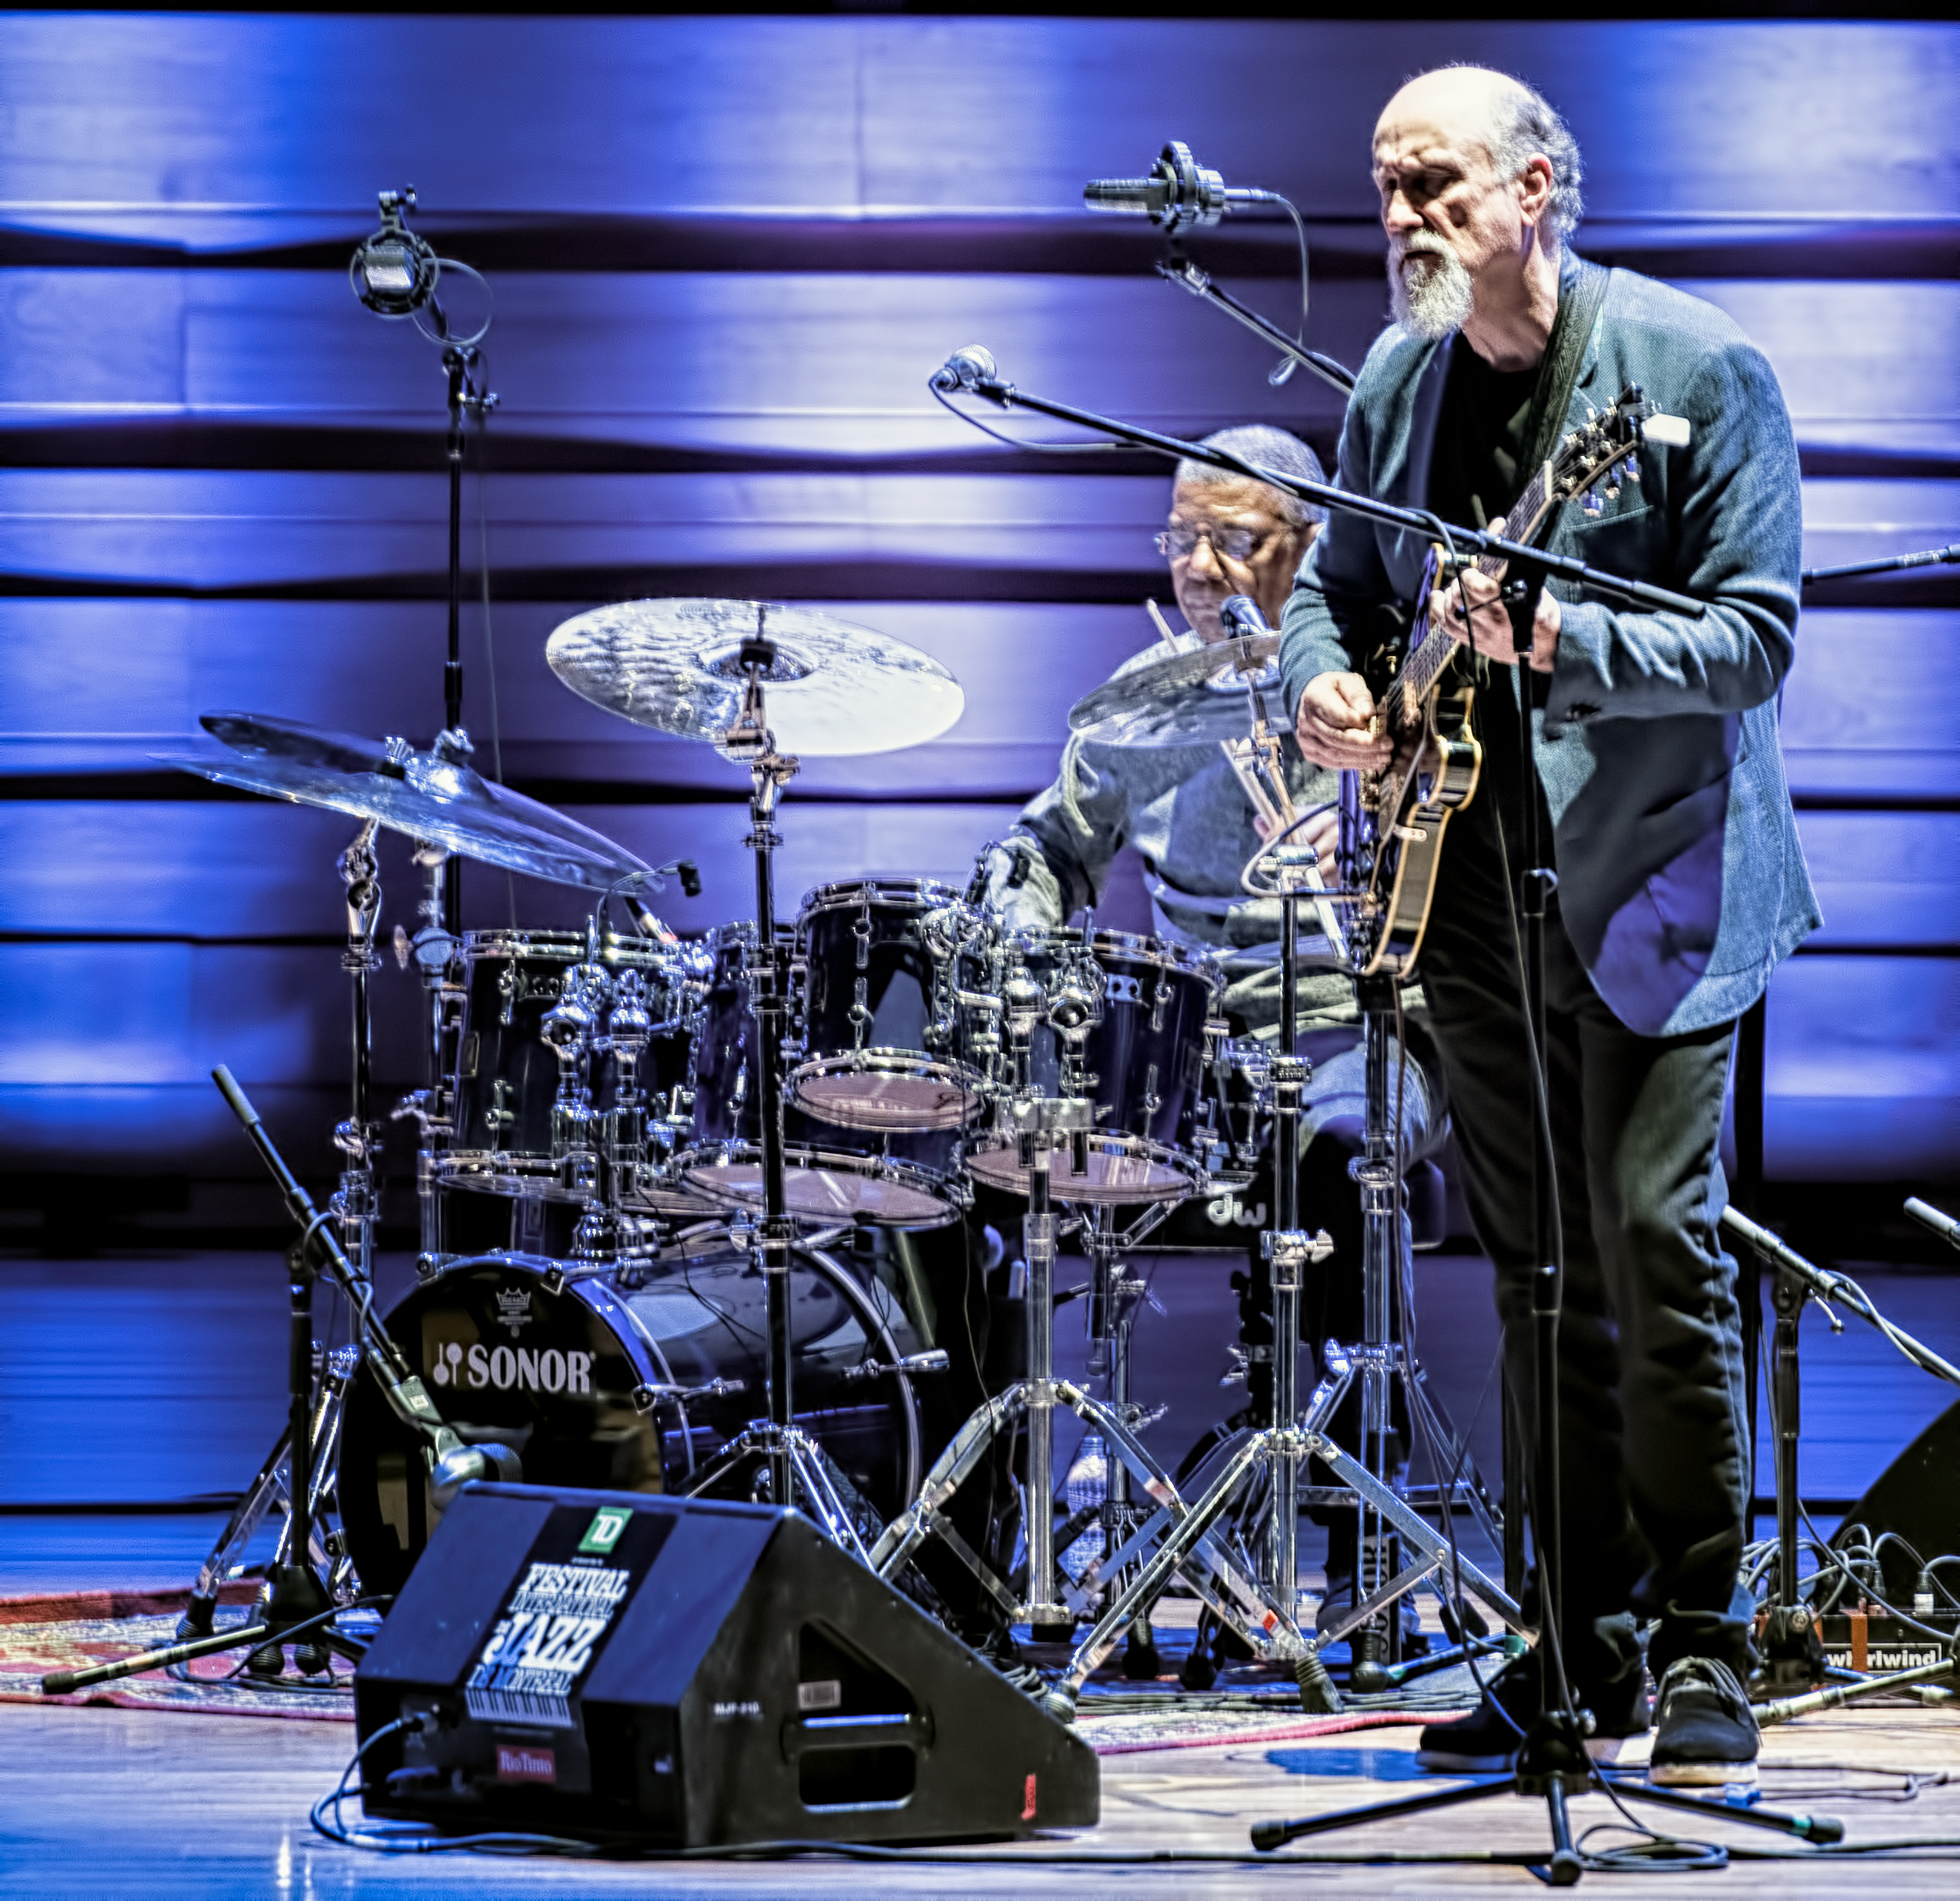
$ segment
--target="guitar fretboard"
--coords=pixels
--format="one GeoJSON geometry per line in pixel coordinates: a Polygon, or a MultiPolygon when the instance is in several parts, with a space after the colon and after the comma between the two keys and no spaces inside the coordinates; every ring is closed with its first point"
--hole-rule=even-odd
{"type": "MultiPolygon", "coordinates": [[[[1436,684],[1459,643],[1446,625],[1433,624],[1400,668],[1395,684],[1395,726],[1406,727],[1416,719],[1424,698],[1436,684]]],[[[1526,542],[1536,530],[1546,507],[1552,464],[1543,464],[1506,517],[1506,538],[1526,542]]],[[[1476,571],[1495,579],[1502,574],[1505,564],[1499,557],[1480,554],[1473,564],[1476,571]]]]}

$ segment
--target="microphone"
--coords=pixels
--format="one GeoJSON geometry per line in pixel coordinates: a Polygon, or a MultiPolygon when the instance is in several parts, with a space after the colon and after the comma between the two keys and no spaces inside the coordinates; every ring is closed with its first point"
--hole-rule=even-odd
{"type": "Polygon", "coordinates": [[[1904,1203],[1904,1211],[1954,1247],[1960,1247],[1960,1220],[1918,1198],[1912,1196],[1904,1203]]]}
{"type": "Polygon", "coordinates": [[[993,380],[997,376],[997,364],[990,351],[980,345],[970,345],[956,350],[932,378],[932,387],[945,393],[975,389],[980,382],[993,380]]]}
{"type": "Polygon", "coordinates": [[[437,1458],[430,1479],[431,1497],[438,1511],[446,1511],[465,1484],[480,1481],[500,1481],[508,1483],[521,1483],[522,1471],[521,1458],[514,1448],[498,1442],[486,1442],[478,1444],[458,1444],[437,1458]]]}
{"type": "Polygon", "coordinates": [[[440,262],[428,243],[406,228],[405,213],[416,205],[416,194],[412,185],[399,192],[384,190],[378,194],[382,227],[356,249],[349,267],[350,282],[357,298],[368,309],[391,319],[410,316],[426,305],[434,296],[441,274],[440,262]]]}
{"type": "Polygon", "coordinates": [[[1271,634],[1274,631],[1265,621],[1256,601],[1251,596],[1241,594],[1231,596],[1223,603],[1219,612],[1221,625],[1229,637],[1247,638],[1271,634]]]}
{"type": "Polygon", "coordinates": [[[684,895],[690,899],[699,897],[702,894],[702,883],[697,863],[691,859],[683,859],[678,863],[675,869],[680,880],[684,895]]]}
{"type": "Polygon", "coordinates": [[[1149,176],[1140,179],[1105,179],[1090,181],[1084,188],[1084,202],[1087,208],[1122,215],[1148,216],[1168,233],[1217,225],[1228,209],[1243,206],[1285,202],[1277,195],[1264,190],[1227,188],[1220,172],[1198,166],[1188,146],[1173,141],[1166,144],[1149,176]]]}

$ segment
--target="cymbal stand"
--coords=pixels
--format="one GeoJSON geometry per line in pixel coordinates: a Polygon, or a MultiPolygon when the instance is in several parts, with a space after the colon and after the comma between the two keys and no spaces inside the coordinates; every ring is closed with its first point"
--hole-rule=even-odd
{"type": "Polygon", "coordinates": [[[459,941],[444,922],[449,853],[439,845],[418,841],[413,857],[426,881],[425,895],[416,909],[420,922],[411,936],[399,923],[394,932],[394,949],[398,967],[406,971],[413,963],[426,995],[427,1085],[402,1098],[391,1113],[391,1120],[413,1119],[418,1130],[417,1177],[421,1259],[433,1265],[448,1258],[435,1166],[441,1146],[454,1134],[454,1090],[467,981],[458,971],[459,941]]]}
{"type": "Polygon", "coordinates": [[[762,608],[756,634],[743,639],[738,654],[721,665],[744,681],[741,710],[719,744],[725,755],[748,764],[752,778],[751,829],[744,842],[754,855],[757,956],[749,979],[750,1007],[758,1026],[757,1080],[763,1212],[749,1233],[767,1288],[768,1417],[746,1424],[705,1467],[690,1490],[695,1495],[709,1491],[727,1475],[760,1457],[769,1471],[771,1498],[780,1506],[802,1501],[820,1530],[847,1552],[869,1563],[869,1555],[823,1448],[796,1424],[792,1399],[789,1270],[796,1229],[787,1213],[782,1128],[782,1053],[784,1019],[788,1007],[786,956],[776,939],[772,855],[782,841],[772,823],[782,788],[800,767],[796,757],[778,754],[766,718],[765,682],[800,677],[797,664],[766,636],[766,608],[762,608]]]}
{"type": "Polygon", "coordinates": [[[361,1279],[372,1282],[375,1223],[380,1210],[373,1163],[380,1149],[384,1131],[370,1117],[372,1022],[368,979],[380,964],[374,945],[383,897],[374,843],[379,822],[367,820],[337,863],[346,889],[347,940],[341,964],[351,979],[351,1116],[335,1127],[333,1142],[347,1159],[329,1207],[341,1227],[344,1247],[361,1279]]]}
{"type": "MultiPolygon", "coordinates": [[[[269,1513],[283,1508],[289,1514],[270,1563],[275,1573],[297,1565],[330,1568],[337,1556],[328,1539],[311,1535],[324,1500],[332,1496],[341,1397],[360,1354],[343,1347],[317,1367],[319,1350],[311,1336],[309,1283],[306,1384],[316,1395],[309,1444],[314,1451],[307,1508],[294,1511],[291,1457],[294,1429],[290,1419],[200,1568],[177,1631],[180,1638],[209,1635],[220,1589],[242,1565],[244,1554],[269,1513]],[[300,1551],[293,1536],[296,1521],[310,1527],[307,1549],[300,1551]]],[[[373,1165],[384,1133],[370,1118],[371,1024],[369,978],[379,963],[374,945],[383,899],[374,843],[379,822],[366,821],[336,864],[346,890],[347,937],[341,965],[351,979],[350,1116],[337,1125],[333,1140],[347,1160],[329,1203],[351,1272],[363,1288],[372,1289],[374,1228],[379,1204],[373,1165]]],[[[253,1660],[279,1668],[277,1646],[269,1646],[253,1660]]],[[[319,1654],[317,1645],[303,1655],[303,1668],[312,1666],[319,1654]]]]}

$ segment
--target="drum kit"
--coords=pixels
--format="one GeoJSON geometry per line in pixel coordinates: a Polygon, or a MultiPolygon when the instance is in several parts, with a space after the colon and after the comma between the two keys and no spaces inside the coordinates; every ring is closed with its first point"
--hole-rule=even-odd
{"type": "MultiPolygon", "coordinates": [[[[1416,1582],[1451,1561],[1453,1548],[1394,1491],[1380,1461],[1350,1458],[1323,1431],[1349,1377],[1365,1379],[1382,1420],[1395,1350],[1385,1337],[1356,1349],[1301,1412],[1295,1374],[1302,1270],[1325,1246],[1298,1228],[1291,1169],[1278,1170],[1279,1220],[1268,1241],[1277,1346],[1275,1419],[1220,1449],[1191,1503],[1140,1434],[1147,1417],[1129,1391],[1129,1334],[1146,1286],[1128,1270],[1131,1252],[1176,1206],[1249,1166],[1248,1139],[1218,1120],[1228,1073],[1251,1077],[1283,1153],[1292,1151],[1306,1071],[1284,1022],[1279,1054],[1234,1046],[1219,1016],[1220,972],[1183,946],[1103,929],[1010,930],[985,904],[992,845],[964,891],[926,878],[863,877],[821,884],[779,922],[773,872],[782,792],[805,755],[848,755],[926,743],[957,719],[962,691],[947,669],[907,644],[812,611],[721,600],[635,601],[579,614],[550,636],[548,664],[582,698],[633,723],[710,745],[749,775],[754,914],[685,941],[648,908],[675,872],[477,774],[460,729],[424,750],[250,715],[207,715],[208,745],[169,761],[215,781],[352,817],[360,828],[342,858],[353,1014],[352,1110],[335,1135],[347,1163],[327,1215],[358,1312],[370,1310],[382,1130],[370,1104],[369,979],[379,965],[377,831],[406,834],[429,881],[417,929],[394,940],[425,989],[428,1082],[395,1111],[420,1131],[418,1282],[380,1321],[387,1340],[327,1354],[316,1368],[308,1456],[293,1457],[299,1410],[198,1578],[185,1632],[198,1635],[261,1526],[285,1513],[274,1570],[311,1563],[338,1601],[398,1588],[453,1492],[456,1471],[437,1443],[481,1454],[473,1469],[553,1484],[763,1498],[799,1507],[839,1545],[932,1606],[913,1554],[940,1539],[1007,1619],[1057,1638],[1102,1609],[1050,1701],[1064,1712],[1089,1673],[1174,1582],[1193,1591],[1255,1656],[1326,1685],[1298,1612],[1295,1538],[1304,1458],[1318,1456],[1414,1555],[1416,1582]],[[977,1190],[1025,1199],[1026,1377],[985,1404],[925,1465],[916,1382],[944,1370],[892,1291],[842,1247],[859,1227],[928,1229],[966,1219],[977,1190]],[[452,854],[595,894],[584,929],[461,929],[444,898],[452,854]],[[1058,1564],[1053,1414],[1070,1408],[1109,1448],[1103,1558],[1075,1579],[1058,1564]],[[1001,1438],[1019,1439],[1023,1563],[982,1557],[953,1529],[945,1504],[1001,1438]],[[1090,1330],[1101,1395],[1055,1375],[1053,1317],[1058,1243],[1074,1232],[1091,1263],[1090,1330]]],[[[1255,679],[1275,644],[1270,633],[1132,672],[1076,708],[1077,727],[1122,744],[1244,743],[1267,738],[1255,679]]],[[[1269,871],[1285,905],[1288,996],[1294,980],[1295,904],[1327,891],[1283,822],[1269,871]]],[[[1516,1607],[1459,1554],[1462,1581],[1513,1622],[1516,1607]]],[[[253,1659],[262,1674],[285,1667],[272,1644],[253,1659]]],[[[1375,1225],[1400,1230],[1392,1186],[1375,1225]]]]}

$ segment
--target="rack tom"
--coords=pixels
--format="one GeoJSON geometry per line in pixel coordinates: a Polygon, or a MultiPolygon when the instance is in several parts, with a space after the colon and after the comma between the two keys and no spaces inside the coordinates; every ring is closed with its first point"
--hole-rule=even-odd
{"type": "MultiPolygon", "coordinates": [[[[722,1207],[760,1210],[765,1198],[760,1143],[759,1031],[751,1007],[751,983],[757,939],[754,925],[745,923],[719,928],[708,939],[713,963],[695,1039],[692,1144],[675,1159],[668,1179],[673,1187],[722,1207]]],[[[863,1220],[903,1227],[933,1227],[951,1222],[970,1205],[970,1190],[960,1178],[958,1131],[955,1128],[860,1130],[824,1125],[786,1103],[782,1114],[787,1212],[799,1219],[827,1223],[863,1220]]]]}
{"type": "MultiPolygon", "coordinates": [[[[1084,1172],[1076,1171],[1077,1156],[1064,1147],[1053,1154],[1051,1190],[1056,1200],[1110,1205],[1184,1200],[1206,1186],[1205,1155],[1212,1140],[1202,1116],[1208,1031],[1223,983],[1214,965],[1161,940],[1118,932],[1051,932],[1023,933],[1010,945],[1006,959],[1010,971],[1017,960],[1047,1001],[1030,1038],[1029,1084],[1039,1096],[1085,1095],[1095,1106],[1084,1172]],[[1070,1073],[1055,1000],[1084,990],[1097,1002],[1081,1039],[1081,1075],[1070,1073]]],[[[976,1180],[1013,1193],[1027,1191],[1016,1138],[1003,1120],[1010,1097],[1002,1096],[1003,1123],[967,1143],[966,1164],[976,1180]]]]}
{"type": "Polygon", "coordinates": [[[982,1106],[980,1073],[962,1058],[960,989],[974,987],[972,956],[933,931],[933,916],[960,905],[960,894],[944,885],[910,879],[875,878],[825,885],[806,896],[796,925],[796,959],[801,971],[804,1059],[789,1073],[789,1090],[799,1108],[825,1122],[859,1131],[936,1130],[963,1127],[982,1106]]]}
{"type": "Polygon", "coordinates": [[[466,932],[462,941],[465,996],[453,1086],[453,1136],[432,1163],[440,1186],[529,1200],[586,1202],[598,1191],[600,1156],[645,1155],[648,1100],[658,1108],[684,1081],[691,1046],[690,946],[605,934],[591,956],[583,932],[507,929],[466,932]]]}

